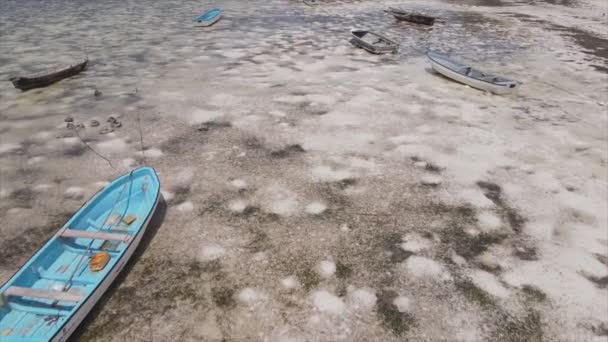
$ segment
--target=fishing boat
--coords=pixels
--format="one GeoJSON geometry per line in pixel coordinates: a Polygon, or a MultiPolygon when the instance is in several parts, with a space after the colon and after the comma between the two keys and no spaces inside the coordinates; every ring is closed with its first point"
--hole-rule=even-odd
{"type": "Polygon", "coordinates": [[[304,0],[303,3],[309,6],[316,6],[320,4],[320,1],[318,0],[304,0]]]}
{"type": "Polygon", "coordinates": [[[429,16],[421,13],[411,12],[400,9],[389,7],[388,12],[392,14],[397,20],[406,21],[419,24],[428,25],[433,25],[436,19],[435,17],[429,16]]]}
{"type": "Polygon", "coordinates": [[[217,8],[215,8],[205,12],[196,18],[193,19],[193,21],[199,23],[195,26],[206,27],[211,26],[217,22],[222,18],[221,9],[217,8]]]}
{"type": "Polygon", "coordinates": [[[9,79],[15,87],[23,91],[29,90],[35,88],[46,87],[63,79],[74,76],[84,70],[88,62],[88,59],[85,60],[76,64],[50,72],[49,72],[27,77],[13,77],[9,79]]]}
{"type": "Polygon", "coordinates": [[[160,182],[153,168],[141,167],[121,176],[105,186],[78,210],[0,289],[0,342],[32,341],[64,341],[71,335],[130,259],[141,240],[159,201],[160,182]]]}
{"type": "Polygon", "coordinates": [[[432,68],[437,72],[460,83],[468,85],[475,88],[491,92],[495,94],[507,94],[512,92],[517,86],[517,82],[506,78],[485,73],[466,65],[453,60],[446,55],[435,52],[428,52],[427,55],[431,62],[432,68]]]}
{"type": "Polygon", "coordinates": [[[397,52],[399,46],[400,45],[388,38],[379,34],[372,32],[363,30],[351,31],[352,37],[350,42],[356,46],[364,49],[371,53],[378,54],[389,53],[393,53],[397,52]]]}

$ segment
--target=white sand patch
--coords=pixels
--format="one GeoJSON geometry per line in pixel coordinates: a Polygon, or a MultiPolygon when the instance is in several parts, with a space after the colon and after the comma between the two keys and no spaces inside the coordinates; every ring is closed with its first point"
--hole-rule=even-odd
{"type": "Polygon", "coordinates": [[[241,199],[236,199],[238,200],[233,200],[229,202],[228,207],[231,212],[236,213],[242,213],[247,207],[247,202],[241,199]]]}
{"type": "Polygon", "coordinates": [[[330,130],[330,132],[325,132],[321,131],[305,135],[302,140],[302,147],[306,150],[314,151],[337,152],[354,152],[371,151],[377,138],[376,135],[365,132],[358,132],[351,130],[330,130]]]}
{"type": "Polygon", "coordinates": [[[411,234],[407,234],[403,239],[404,242],[399,246],[404,250],[414,253],[416,253],[430,248],[432,244],[432,241],[416,233],[411,234]]]}
{"type": "Polygon", "coordinates": [[[71,146],[73,146],[81,143],[79,138],[77,137],[67,137],[60,140],[66,145],[71,146]]]}
{"type": "Polygon", "coordinates": [[[396,155],[407,158],[412,158],[414,157],[424,159],[428,159],[437,154],[431,147],[425,145],[415,144],[409,144],[403,145],[403,144],[398,146],[393,150],[396,155]]]}
{"type": "Polygon", "coordinates": [[[27,162],[28,165],[33,165],[41,162],[46,159],[45,158],[41,156],[37,156],[28,159],[27,162]]]}
{"type": "Polygon", "coordinates": [[[350,285],[347,290],[348,292],[346,300],[348,304],[352,309],[357,310],[368,311],[373,309],[375,304],[376,304],[377,298],[373,290],[369,289],[361,288],[356,288],[350,285]]]}
{"type": "Polygon", "coordinates": [[[263,300],[265,298],[264,294],[257,290],[253,288],[249,287],[243,289],[238,292],[237,297],[238,301],[244,304],[250,305],[254,304],[259,301],[263,300]]]}
{"type": "Polygon", "coordinates": [[[402,135],[390,137],[388,140],[392,143],[396,145],[402,145],[415,143],[419,141],[420,140],[417,136],[408,134],[406,135],[402,135]]]}
{"type": "Polygon", "coordinates": [[[417,127],[416,126],[416,130],[421,133],[425,134],[429,134],[434,132],[434,130],[432,126],[425,124],[417,127]]]}
{"type": "Polygon", "coordinates": [[[321,312],[325,312],[338,315],[344,313],[345,305],[340,298],[325,290],[320,290],[314,292],[311,296],[312,303],[316,310],[321,312]]]}
{"type": "Polygon", "coordinates": [[[293,104],[307,101],[305,96],[297,95],[285,95],[274,98],[273,101],[293,104]]]}
{"type": "Polygon", "coordinates": [[[222,246],[215,244],[205,244],[201,249],[201,251],[200,256],[203,261],[208,261],[217,259],[224,255],[226,251],[222,246]]]}
{"type": "Polygon", "coordinates": [[[239,190],[246,189],[248,185],[246,181],[242,179],[235,179],[230,182],[230,184],[231,186],[239,190]]]}
{"type": "Polygon", "coordinates": [[[317,201],[315,201],[310,203],[305,207],[305,211],[310,214],[315,215],[319,215],[323,213],[327,208],[327,207],[324,203],[317,201]]]}
{"type": "Polygon", "coordinates": [[[515,287],[521,287],[525,285],[533,285],[542,291],[558,305],[567,307],[568,314],[584,319],[592,317],[597,318],[608,319],[605,306],[597,304],[608,302],[608,292],[595,286],[591,281],[585,278],[584,274],[594,275],[598,277],[608,276],[606,266],[602,264],[590,254],[580,249],[566,248],[545,242],[542,246],[542,254],[539,260],[526,262],[503,274],[502,278],[508,284],[515,287]]]}
{"type": "Polygon", "coordinates": [[[129,169],[133,168],[136,164],[137,163],[135,159],[131,158],[126,158],[121,161],[122,166],[128,169],[129,169]]]}
{"type": "Polygon", "coordinates": [[[299,281],[296,276],[290,276],[285,278],[284,277],[281,281],[281,284],[284,288],[289,289],[296,289],[301,287],[301,285],[299,281]]]}
{"type": "Polygon", "coordinates": [[[223,113],[215,111],[211,111],[199,109],[198,109],[191,113],[190,122],[192,124],[198,124],[206,122],[211,121],[222,116],[224,114],[223,113]]]}
{"type": "Polygon", "coordinates": [[[10,195],[12,191],[8,189],[4,188],[2,189],[0,189],[0,198],[6,198],[10,195]]]}
{"type": "Polygon", "coordinates": [[[172,178],[172,180],[174,184],[178,184],[184,186],[190,185],[195,173],[195,170],[192,168],[186,167],[188,168],[181,168],[180,171],[175,174],[172,178]]]}
{"type": "Polygon", "coordinates": [[[283,216],[290,216],[297,213],[299,206],[299,202],[296,194],[287,188],[277,184],[275,184],[265,189],[260,193],[263,200],[263,208],[270,212],[283,216]]]}
{"type": "Polygon", "coordinates": [[[539,172],[530,176],[531,180],[534,184],[536,186],[553,193],[557,193],[562,190],[562,186],[560,182],[549,172],[539,172]]]}
{"type": "Polygon", "coordinates": [[[184,202],[179,204],[175,206],[175,209],[181,212],[185,212],[184,213],[193,211],[194,207],[193,203],[190,201],[186,201],[184,202]]]}
{"type": "Polygon", "coordinates": [[[275,117],[282,118],[287,116],[285,112],[277,110],[273,110],[269,112],[269,114],[275,117]]]}
{"type": "Polygon", "coordinates": [[[97,150],[101,153],[117,153],[122,152],[127,150],[128,146],[128,145],[124,140],[119,138],[114,138],[116,139],[113,139],[101,142],[96,145],[97,150]]]}
{"type": "Polygon", "coordinates": [[[404,263],[406,270],[411,274],[417,277],[422,278],[433,278],[443,280],[451,280],[452,278],[450,274],[446,271],[442,265],[435,261],[431,259],[425,257],[417,256],[410,256],[404,263]]]}
{"type": "Polygon", "coordinates": [[[317,265],[316,270],[319,275],[323,278],[328,278],[332,276],[333,276],[336,270],[336,266],[334,262],[325,260],[326,261],[322,261],[317,265]]]}
{"type": "Polygon", "coordinates": [[[227,51],[223,51],[221,54],[229,58],[238,59],[246,56],[247,54],[248,53],[238,50],[229,50],[227,51]]]}
{"type": "Polygon", "coordinates": [[[509,295],[509,291],[498,281],[494,275],[488,272],[481,270],[475,270],[468,275],[476,286],[492,295],[500,298],[504,298],[509,295]]]}
{"type": "Polygon", "coordinates": [[[350,230],[350,226],[349,228],[348,224],[345,223],[340,226],[340,230],[343,232],[349,232],[350,230]]]}
{"type": "Polygon", "coordinates": [[[215,106],[222,107],[233,106],[238,104],[238,97],[235,96],[231,94],[215,94],[217,95],[213,95],[209,100],[209,103],[215,106]]]}
{"type": "Polygon", "coordinates": [[[106,181],[99,181],[92,183],[92,185],[94,188],[99,189],[106,186],[106,185],[110,183],[106,181]]]}
{"type": "Polygon", "coordinates": [[[483,192],[477,189],[464,189],[457,194],[463,200],[477,208],[490,208],[494,207],[494,203],[489,199],[485,195],[483,192]]]}
{"type": "Polygon", "coordinates": [[[500,218],[493,213],[488,211],[484,211],[477,214],[478,225],[482,230],[487,232],[495,230],[501,227],[502,223],[500,218]]]}
{"type": "Polygon", "coordinates": [[[450,258],[456,265],[463,266],[467,264],[467,262],[465,258],[455,253],[453,253],[450,258]]]}
{"type": "Polygon", "coordinates": [[[75,187],[71,187],[67,188],[64,194],[64,197],[71,199],[78,200],[83,198],[84,196],[84,190],[83,188],[74,186],[75,187]]]}
{"type": "Polygon", "coordinates": [[[0,154],[11,152],[12,152],[21,148],[21,144],[17,143],[4,143],[0,144],[0,154]]]}
{"type": "Polygon", "coordinates": [[[427,163],[423,161],[419,161],[414,163],[414,166],[421,168],[425,168],[427,165],[427,163]]]}
{"type": "Polygon", "coordinates": [[[350,171],[346,169],[336,170],[328,166],[320,165],[313,168],[312,172],[313,180],[320,181],[339,181],[353,177],[350,171]]]}
{"type": "Polygon", "coordinates": [[[145,150],[144,150],[143,154],[142,151],[138,151],[137,150],[136,155],[140,157],[144,157],[148,159],[157,159],[163,156],[164,154],[162,151],[156,148],[150,148],[145,150]]]}
{"type": "Polygon", "coordinates": [[[170,192],[161,190],[161,193],[165,201],[170,201],[174,198],[174,194],[170,192]]]}
{"type": "Polygon", "coordinates": [[[52,131],[42,131],[37,133],[34,136],[35,139],[44,140],[48,139],[54,136],[52,131]]]}
{"type": "Polygon", "coordinates": [[[397,307],[398,311],[403,313],[409,311],[410,307],[410,300],[408,297],[402,296],[398,296],[393,300],[393,304],[397,307]]]}
{"type": "Polygon", "coordinates": [[[432,186],[436,186],[441,184],[442,183],[442,179],[440,176],[432,175],[423,175],[421,178],[421,182],[423,185],[432,186]]]}
{"type": "Polygon", "coordinates": [[[37,185],[33,187],[33,191],[38,192],[45,192],[50,189],[50,188],[54,186],[51,184],[44,183],[40,184],[37,184],[37,185]]]}

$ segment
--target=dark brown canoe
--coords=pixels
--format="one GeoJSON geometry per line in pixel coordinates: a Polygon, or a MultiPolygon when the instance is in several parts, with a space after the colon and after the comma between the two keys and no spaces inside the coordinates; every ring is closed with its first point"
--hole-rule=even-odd
{"type": "Polygon", "coordinates": [[[84,70],[89,60],[85,59],[84,61],[60,70],[45,74],[41,74],[28,77],[13,77],[9,79],[13,83],[14,87],[24,91],[36,88],[45,87],[66,78],[74,76],[84,70]]]}
{"type": "Polygon", "coordinates": [[[436,19],[435,17],[430,16],[419,13],[405,11],[400,9],[392,8],[389,7],[388,13],[389,11],[396,19],[425,25],[433,25],[436,19]]]}

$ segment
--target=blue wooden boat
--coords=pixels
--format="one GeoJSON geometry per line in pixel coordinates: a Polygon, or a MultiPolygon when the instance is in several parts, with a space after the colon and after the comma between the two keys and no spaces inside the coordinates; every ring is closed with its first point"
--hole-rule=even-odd
{"type": "Polygon", "coordinates": [[[104,187],[79,209],[18,271],[0,289],[0,342],[29,341],[64,341],[71,335],[127,263],[141,240],[159,201],[160,182],[153,168],[141,167],[119,177],[104,187]]]}
{"type": "Polygon", "coordinates": [[[222,15],[221,13],[221,9],[217,8],[214,8],[202,14],[198,17],[192,20],[198,23],[196,26],[201,26],[205,27],[210,26],[214,24],[221,19],[222,15]]]}

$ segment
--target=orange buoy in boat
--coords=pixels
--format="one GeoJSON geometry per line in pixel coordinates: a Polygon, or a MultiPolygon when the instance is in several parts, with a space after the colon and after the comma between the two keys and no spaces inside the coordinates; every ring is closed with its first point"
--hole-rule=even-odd
{"type": "Polygon", "coordinates": [[[109,261],[110,257],[109,253],[106,251],[100,251],[102,252],[95,253],[90,259],[88,263],[90,268],[92,272],[97,272],[101,270],[106,266],[109,261]]]}

